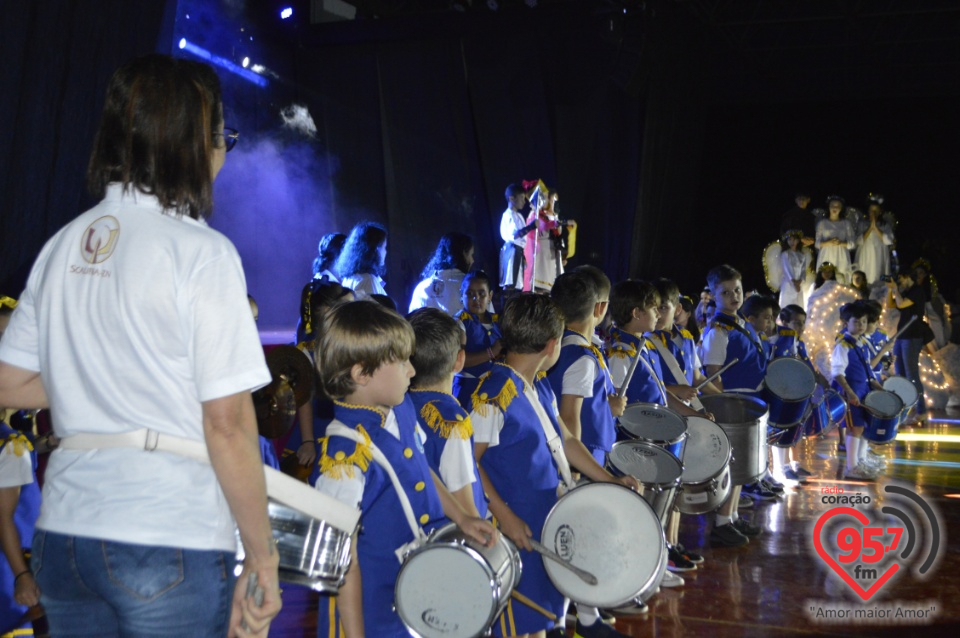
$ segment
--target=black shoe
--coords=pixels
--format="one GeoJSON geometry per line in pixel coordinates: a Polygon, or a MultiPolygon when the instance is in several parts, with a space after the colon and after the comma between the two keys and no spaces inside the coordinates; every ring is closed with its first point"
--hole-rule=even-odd
{"type": "Polygon", "coordinates": [[[682,555],[689,561],[693,563],[698,565],[704,562],[703,556],[686,548],[681,544],[677,544],[672,547],[682,555]]]}
{"type": "Polygon", "coordinates": [[[696,565],[688,559],[674,547],[668,546],[668,565],[667,569],[672,572],[684,572],[691,571],[696,569],[696,565]]]}
{"type": "Polygon", "coordinates": [[[783,494],[784,489],[783,484],[776,481],[770,477],[759,480],[760,486],[764,488],[778,496],[783,494]]]}
{"type": "Polygon", "coordinates": [[[804,477],[811,477],[812,473],[807,470],[803,468],[798,466],[796,472],[799,476],[804,477]]]}
{"type": "Polygon", "coordinates": [[[741,493],[757,500],[772,500],[776,499],[776,494],[773,492],[765,488],[762,483],[751,483],[743,485],[741,493]]]}
{"type": "Polygon", "coordinates": [[[574,634],[575,638],[629,638],[626,635],[619,632],[610,626],[601,621],[598,621],[589,626],[583,626],[578,619],[574,634]]]}
{"type": "Polygon", "coordinates": [[[740,547],[749,543],[749,539],[738,531],[732,523],[713,527],[710,536],[711,545],[726,547],[740,547]]]}
{"type": "Polygon", "coordinates": [[[753,537],[758,536],[761,532],[761,528],[750,523],[743,518],[739,518],[732,523],[732,524],[737,531],[746,537],[753,537]]]}

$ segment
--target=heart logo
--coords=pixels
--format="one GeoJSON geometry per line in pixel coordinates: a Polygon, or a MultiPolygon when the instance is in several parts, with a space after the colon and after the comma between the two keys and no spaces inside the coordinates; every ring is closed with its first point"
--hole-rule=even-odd
{"type": "Polygon", "coordinates": [[[862,512],[850,507],[835,507],[821,516],[814,529],[814,545],[817,553],[844,581],[864,602],[868,601],[899,569],[899,564],[893,563],[874,583],[869,589],[865,590],[833,557],[828,554],[821,541],[822,530],[828,521],[836,516],[845,515],[852,516],[865,527],[871,522],[862,512]]]}

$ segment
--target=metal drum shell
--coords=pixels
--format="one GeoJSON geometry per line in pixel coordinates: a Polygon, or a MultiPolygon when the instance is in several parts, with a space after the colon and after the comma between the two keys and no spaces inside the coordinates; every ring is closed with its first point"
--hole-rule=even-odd
{"type": "Polygon", "coordinates": [[[519,553],[511,541],[502,535],[493,547],[483,547],[467,537],[453,522],[433,531],[427,542],[407,555],[397,577],[394,596],[397,613],[412,635],[421,638],[475,638],[486,635],[490,627],[506,606],[521,577],[522,563],[519,553]],[[489,587],[489,609],[485,615],[476,595],[468,595],[469,601],[451,600],[451,589],[461,588],[465,578],[471,578],[477,594],[484,594],[489,587]],[[470,563],[461,563],[461,569],[451,572],[451,558],[466,558],[470,563]],[[467,619],[457,613],[465,609],[478,610],[480,614],[467,619]],[[442,607],[435,601],[443,601],[446,606],[442,607]]]}
{"type": "Polygon", "coordinates": [[[702,395],[700,399],[706,410],[714,415],[716,422],[724,431],[729,439],[732,450],[732,460],[730,464],[730,473],[732,484],[739,485],[754,482],[766,472],[768,462],[767,427],[767,406],[765,402],[754,396],[736,393],[702,395]]]}
{"type": "Polygon", "coordinates": [[[799,424],[789,428],[778,428],[768,425],[767,432],[767,442],[769,446],[784,448],[789,448],[795,446],[799,441],[803,439],[805,431],[805,425],[799,424]]]}
{"type": "Polygon", "coordinates": [[[817,386],[816,379],[812,369],[804,362],[797,358],[786,357],[772,360],[767,368],[761,396],[768,406],[768,425],[780,428],[788,428],[803,422],[808,406],[817,386]],[[782,390],[785,386],[792,390],[796,390],[796,397],[782,397],[782,390]]]}
{"type": "Polygon", "coordinates": [[[666,525],[667,519],[675,503],[680,486],[683,467],[680,461],[668,450],[644,441],[625,441],[615,443],[607,457],[607,469],[616,476],[630,475],[637,479],[642,488],[640,494],[653,508],[662,525],[666,525]],[[650,463],[640,466],[636,464],[630,465],[628,456],[631,452],[654,460],[650,463]]]}
{"type": "Polygon", "coordinates": [[[824,389],[818,386],[811,401],[811,413],[804,425],[805,437],[813,437],[822,435],[831,431],[843,418],[846,412],[846,403],[842,396],[835,390],[831,388],[824,389]]]}
{"type": "Polygon", "coordinates": [[[727,435],[720,426],[704,417],[688,417],[688,442],[685,452],[683,473],[681,477],[681,490],[677,497],[676,506],[682,514],[697,515],[715,511],[725,501],[731,490],[730,466],[732,452],[727,435]],[[712,444],[705,446],[701,444],[701,439],[712,440],[712,444]]]}
{"type": "Polygon", "coordinates": [[[899,396],[892,392],[876,390],[867,393],[861,403],[866,421],[862,437],[867,440],[877,444],[888,444],[895,441],[900,418],[903,408],[903,403],[899,396]]]}
{"type": "Polygon", "coordinates": [[[907,378],[902,376],[897,375],[886,378],[883,383],[883,389],[887,391],[892,392],[898,396],[904,404],[900,414],[900,423],[904,423],[908,420],[910,412],[917,404],[919,400],[919,393],[911,381],[907,378]]]}
{"type": "MultiPolygon", "coordinates": [[[[268,500],[268,512],[272,531],[279,556],[279,581],[287,583],[301,585],[321,593],[336,594],[343,582],[350,563],[351,534],[276,501],[268,500]]],[[[238,534],[238,561],[243,561],[245,553],[238,534]]]]}
{"type": "Polygon", "coordinates": [[[640,402],[626,406],[624,413],[618,420],[618,428],[623,437],[627,440],[638,440],[650,443],[668,450],[678,459],[682,459],[687,437],[686,430],[686,419],[677,412],[666,406],[658,404],[640,402]],[[660,425],[665,423],[670,430],[665,437],[663,430],[660,425]]]}

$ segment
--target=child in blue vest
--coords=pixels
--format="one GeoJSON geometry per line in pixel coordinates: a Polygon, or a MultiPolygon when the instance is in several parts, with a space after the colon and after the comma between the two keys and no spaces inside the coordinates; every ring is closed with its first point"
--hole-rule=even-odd
{"type": "Polygon", "coordinates": [[[870,390],[882,390],[882,385],[877,381],[870,363],[870,350],[863,336],[866,330],[868,309],[862,302],[851,302],[840,307],[840,316],[844,323],[844,330],[838,335],[831,359],[831,370],[835,387],[843,392],[848,404],[847,418],[845,478],[859,480],[872,480],[876,476],[863,462],[866,458],[867,442],[861,438],[866,422],[866,415],[860,403],[870,390]]]}
{"type": "Polygon", "coordinates": [[[500,355],[502,347],[498,315],[488,311],[491,298],[490,280],[484,271],[476,271],[465,275],[461,288],[461,300],[464,308],[456,315],[466,335],[464,367],[454,378],[453,392],[463,406],[467,406],[476,387],[480,376],[491,369],[493,363],[500,355]]]}
{"type": "Polygon", "coordinates": [[[456,320],[441,310],[434,308],[420,308],[406,317],[415,331],[416,349],[410,360],[417,372],[411,381],[409,394],[417,413],[417,419],[426,435],[425,453],[430,467],[440,478],[465,511],[482,518],[486,517],[487,505],[477,473],[473,449],[472,424],[468,413],[452,394],[453,379],[463,366],[464,352],[461,344],[465,337],[456,320]]]}
{"type": "Polygon", "coordinates": [[[877,300],[864,300],[864,304],[868,312],[867,317],[867,327],[864,336],[870,351],[871,359],[871,365],[877,379],[881,381],[889,376],[894,363],[891,353],[894,346],[891,342],[888,335],[879,326],[883,310],[882,305],[877,300]]]}
{"type": "MultiPolygon", "coordinates": [[[[487,547],[495,542],[496,531],[489,523],[466,513],[430,468],[423,449],[427,437],[417,423],[416,412],[406,392],[415,371],[409,360],[415,344],[413,329],[400,316],[372,301],[358,301],[339,306],[323,317],[318,367],[324,390],[334,399],[335,422],[355,431],[364,441],[360,443],[339,435],[322,438],[319,462],[310,481],[318,490],[362,510],[361,528],[352,545],[353,560],[335,603],[346,636],[406,637],[410,634],[393,608],[394,586],[401,566],[395,551],[416,539],[405,517],[394,485],[384,468],[372,460],[371,443],[381,450],[395,471],[420,527],[427,532],[451,519],[468,535],[487,547]]],[[[325,636],[338,623],[322,599],[318,613],[318,636],[325,636]]]]}
{"type": "MultiPolygon", "coordinates": [[[[759,389],[765,375],[767,362],[762,342],[754,329],[739,313],[743,300],[742,278],[739,272],[729,265],[721,265],[710,270],[707,276],[708,286],[716,302],[716,311],[703,338],[702,358],[706,375],[710,377],[735,358],[739,360],[713,382],[723,392],[737,391],[754,395],[759,389]]],[[[759,535],[760,529],[738,516],[737,507],[742,487],[734,485],[728,498],[717,512],[715,525],[711,533],[711,543],[722,546],[742,546],[748,542],[748,537],[759,535]]]]}
{"type": "MultiPolygon", "coordinates": [[[[564,323],[563,313],[550,298],[542,295],[523,295],[509,301],[500,320],[506,357],[483,376],[472,398],[471,419],[474,427],[475,451],[481,480],[492,512],[502,532],[518,546],[523,564],[523,575],[516,591],[561,620],[564,616],[564,599],[547,577],[540,555],[532,553],[531,538],[539,539],[547,515],[556,502],[561,461],[551,454],[547,441],[560,435],[563,455],[577,470],[594,481],[616,482],[636,490],[640,485],[630,477],[614,478],[598,463],[591,453],[567,428],[559,417],[555,396],[545,374],[560,358],[564,323]]],[[[555,623],[533,607],[511,600],[493,631],[496,636],[543,636],[555,623]]],[[[586,637],[620,635],[598,620],[588,627],[579,620],[576,634],[586,637]]]]}

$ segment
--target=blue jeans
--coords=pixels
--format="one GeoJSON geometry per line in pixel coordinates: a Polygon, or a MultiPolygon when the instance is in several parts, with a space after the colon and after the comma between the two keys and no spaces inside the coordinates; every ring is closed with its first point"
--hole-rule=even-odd
{"type": "Polygon", "coordinates": [[[33,539],[32,568],[41,591],[41,601],[46,611],[52,637],[141,637],[146,638],[221,637],[226,635],[235,581],[234,573],[235,557],[231,552],[191,550],[139,545],[70,536],[37,530],[33,539]]]}
{"type": "Polygon", "coordinates": [[[895,374],[908,378],[916,388],[919,396],[916,411],[918,415],[926,413],[925,396],[919,369],[919,357],[924,344],[921,339],[901,339],[896,340],[894,347],[895,363],[895,374]]]}

